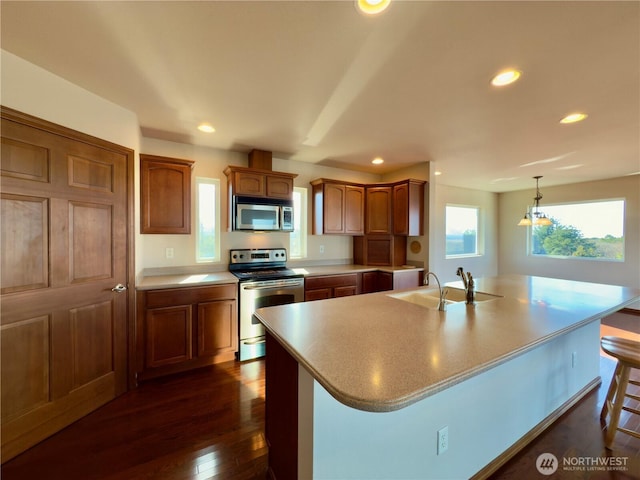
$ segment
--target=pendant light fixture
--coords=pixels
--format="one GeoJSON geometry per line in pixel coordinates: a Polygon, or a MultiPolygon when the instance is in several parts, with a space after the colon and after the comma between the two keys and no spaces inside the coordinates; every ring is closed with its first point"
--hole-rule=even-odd
{"type": "Polygon", "coordinates": [[[534,207],[532,211],[528,210],[518,224],[518,226],[529,226],[533,225],[538,226],[547,226],[552,224],[551,220],[541,211],[539,209],[539,202],[542,198],[542,194],[540,192],[538,184],[539,180],[543,176],[536,176],[532,177],[536,180],[536,195],[534,198],[534,207]]]}

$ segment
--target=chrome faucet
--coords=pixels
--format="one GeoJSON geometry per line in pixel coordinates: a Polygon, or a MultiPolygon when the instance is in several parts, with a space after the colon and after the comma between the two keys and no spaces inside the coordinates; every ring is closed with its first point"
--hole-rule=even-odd
{"type": "Polygon", "coordinates": [[[463,267],[458,267],[456,275],[461,277],[466,297],[466,304],[475,304],[475,283],[473,278],[470,272],[465,273],[463,267]]]}
{"type": "Polygon", "coordinates": [[[447,293],[447,289],[443,290],[440,283],[439,279],[434,272],[428,271],[430,272],[425,273],[423,280],[423,285],[429,285],[429,281],[428,278],[430,274],[435,278],[438,285],[439,293],[439,298],[438,311],[446,311],[446,305],[445,298],[447,293]]]}

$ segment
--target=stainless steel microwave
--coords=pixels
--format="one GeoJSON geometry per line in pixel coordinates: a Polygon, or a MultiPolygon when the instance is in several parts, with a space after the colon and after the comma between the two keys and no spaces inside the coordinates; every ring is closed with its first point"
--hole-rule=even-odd
{"type": "Polygon", "coordinates": [[[293,203],[291,200],[277,199],[267,199],[248,197],[243,197],[237,196],[234,201],[234,207],[233,230],[246,231],[281,231],[290,232],[294,230],[293,211],[293,203]]]}

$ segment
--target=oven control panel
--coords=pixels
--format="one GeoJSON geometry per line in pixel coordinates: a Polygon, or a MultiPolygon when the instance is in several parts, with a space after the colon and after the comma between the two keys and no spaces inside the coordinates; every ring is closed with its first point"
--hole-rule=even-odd
{"type": "Polygon", "coordinates": [[[287,261],[287,253],[285,248],[275,248],[273,249],[244,249],[230,250],[230,264],[249,264],[272,263],[276,262],[283,263],[287,261]]]}

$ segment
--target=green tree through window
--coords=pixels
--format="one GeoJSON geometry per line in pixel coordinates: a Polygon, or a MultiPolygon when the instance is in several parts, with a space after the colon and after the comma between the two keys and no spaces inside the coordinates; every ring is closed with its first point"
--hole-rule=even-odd
{"type": "Polygon", "coordinates": [[[542,226],[534,228],[534,254],[558,256],[602,257],[603,255],[599,253],[595,242],[584,238],[582,232],[573,226],[569,226],[561,225],[556,219],[551,218],[552,225],[546,226],[542,226]]]}
{"type": "Polygon", "coordinates": [[[532,227],[531,250],[532,255],[540,255],[560,257],[577,257],[624,261],[624,237],[622,233],[624,221],[624,200],[619,200],[590,203],[549,206],[544,207],[551,221],[551,225],[545,226],[536,226],[532,227]],[[586,230],[590,235],[584,235],[586,230]]]}

